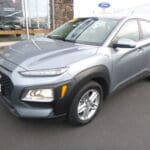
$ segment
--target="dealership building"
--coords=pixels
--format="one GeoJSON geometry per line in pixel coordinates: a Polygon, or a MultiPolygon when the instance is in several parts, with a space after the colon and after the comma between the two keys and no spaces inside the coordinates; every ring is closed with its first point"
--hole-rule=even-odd
{"type": "Polygon", "coordinates": [[[98,6],[98,1],[88,1],[88,6],[85,1],[86,0],[0,0],[0,35],[17,35],[26,34],[26,30],[28,27],[30,35],[31,34],[44,33],[44,34],[49,32],[60,25],[74,17],[98,16],[104,13],[113,13],[117,12],[117,14],[123,14],[123,15],[132,13],[141,14],[150,14],[150,6],[148,5],[122,10],[117,9],[112,7],[108,8],[104,11],[105,10],[99,7],[98,6]]]}
{"type": "Polygon", "coordinates": [[[31,29],[37,29],[41,28],[48,29],[53,29],[58,26],[62,24],[72,18],[73,18],[73,2],[70,0],[23,0],[0,0],[0,29],[3,30],[9,29],[9,25],[11,30],[12,29],[14,28],[10,26],[13,24],[18,25],[20,21],[20,25],[24,27],[27,26],[31,29]],[[15,19],[15,23],[14,21],[15,19]]]}

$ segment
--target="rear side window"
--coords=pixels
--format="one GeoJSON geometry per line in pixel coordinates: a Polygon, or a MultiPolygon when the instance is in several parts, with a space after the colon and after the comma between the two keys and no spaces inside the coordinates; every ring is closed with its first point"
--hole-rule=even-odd
{"type": "Polygon", "coordinates": [[[143,39],[147,39],[150,38],[150,22],[146,21],[140,21],[141,25],[141,27],[143,35],[143,39]]]}

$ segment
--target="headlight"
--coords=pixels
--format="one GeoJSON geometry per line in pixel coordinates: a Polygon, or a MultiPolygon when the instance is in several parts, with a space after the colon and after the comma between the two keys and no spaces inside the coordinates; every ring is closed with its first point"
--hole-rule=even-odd
{"type": "Polygon", "coordinates": [[[23,101],[32,102],[50,102],[54,101],[54,93],[52,89],[37,89],[33,90],[29,90],[26,94],[22,99],[23,101]]]}
{"type": "Polygon", "coordinates": [[[20,72],[22,75],[27,76],[42,76],[40,77],[45,76],[56,76],[60,75],[64,73],[68,70],[68,67],[64,67],[64,68],[51,69],[47,70],[49,69],[43,70],[36,70],[26,71],[20,72]]]}

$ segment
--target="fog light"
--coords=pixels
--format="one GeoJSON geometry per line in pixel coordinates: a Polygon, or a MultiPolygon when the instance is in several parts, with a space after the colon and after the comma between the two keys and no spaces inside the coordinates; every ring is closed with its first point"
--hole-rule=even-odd
{"type": "Polygon", "coordinates": [[[29,90],[25,96],[25,97],[22,98],[23,101],[34,102],[50,102],[54,101],[54,93],[52,89],[36,89],[34,90],[29,90]]]}

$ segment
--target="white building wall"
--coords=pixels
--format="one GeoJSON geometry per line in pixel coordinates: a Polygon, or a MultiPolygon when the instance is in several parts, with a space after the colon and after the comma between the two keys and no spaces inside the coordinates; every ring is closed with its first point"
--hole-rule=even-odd
{"type": "Polygon", "coordinates": [[[121,13],[121,11],[128,15],[131,14],[132,10],[136,10],[135,13],[140,14],[149,14],[150,12],[150,1],[148,0],[124,0],[126,1],[118,0],[74,0],[74,17],[80,17],[95,16],[99,16],[104,13],[104,11],[100,8],[98,6],[99,3],[103,2],[107,2],[111,4],[111,7],[105,10],[105,14],[106,13],[112,13],[117,12],[121,13]]]}

